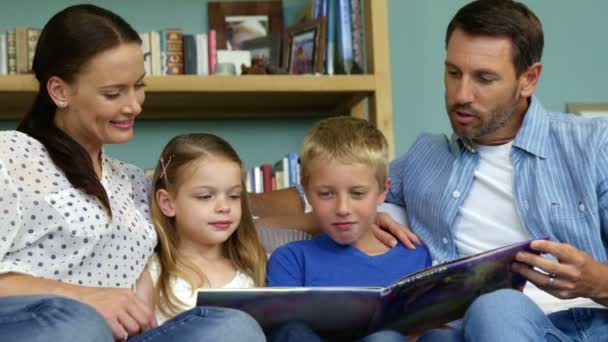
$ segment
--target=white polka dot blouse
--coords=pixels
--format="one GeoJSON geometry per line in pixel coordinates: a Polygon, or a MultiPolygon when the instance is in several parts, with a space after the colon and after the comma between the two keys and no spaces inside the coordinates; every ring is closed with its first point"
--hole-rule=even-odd
{"type": "Polygon", "coordinates": [[[144,268],[155,247],[157,239],[149,214],[149,197],[150,181],[140,169],[102,155],[102,183],[108,195],[112,210],[111,219],[103,206],[94,196],[88,195],[72,186],[61,170],[56,167],[41,143],[25,134],[14,131],[0,132],[0,273],[15,272],[86,286],[121,287],[131,288],[144,268]]]}

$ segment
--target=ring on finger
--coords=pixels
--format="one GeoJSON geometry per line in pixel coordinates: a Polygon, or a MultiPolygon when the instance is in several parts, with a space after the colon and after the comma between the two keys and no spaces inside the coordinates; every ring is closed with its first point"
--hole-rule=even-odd
{"type": "Polygon", "coordinates": [[[549,289],[553,288],[555,280],[555,278],[550,275],[548,280],[547,287],[549,289]]]}

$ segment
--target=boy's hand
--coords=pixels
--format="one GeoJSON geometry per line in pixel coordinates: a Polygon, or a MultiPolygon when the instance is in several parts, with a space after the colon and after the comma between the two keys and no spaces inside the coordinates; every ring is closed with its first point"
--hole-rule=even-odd
{"type": "Polygon", "coordinates": [[[372,230],[376,238],[388,246],[393,247],[397,244],[397,240],[401,241],[407,248],[412,250],[415,249],[415,244],[422,244],[418,237],[407,227],[395,221],[387,214],[379,211],[376,216],[376,221],[374,225],[372,225],[372,230]]]}

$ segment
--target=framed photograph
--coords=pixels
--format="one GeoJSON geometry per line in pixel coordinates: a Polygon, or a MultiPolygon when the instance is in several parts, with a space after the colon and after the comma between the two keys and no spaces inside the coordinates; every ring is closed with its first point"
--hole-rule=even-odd
{"type": "Polygon", "coordinates": [[[572,113],[579,115],[583,117],[604,117],[608,118],[608,103],[567,103],[567,112],[572,113]]]}
{"type": "Polygon", "coordinates": [[[271,32],[270,34],[264,37],[243,41],[241,45],[241,49],[250,51],[252,56],[252,65],[279,67],[281,66],[281,35],[276,32],[271,32]]]}
{"type": "Polygon", "coordinates": [[[264,37],[271,33],[280,33],[284,30],[283,17],[282,1],[257,1],[253,2],[208,2],[209,28],[216,30],[216,43],[217,49],[225,49],[229,48],[235,50],[241,49],[243,41],[264,37]]]}
{"type": "Polygon", "coordinates": [[[292,26],[287,29],[284,38],[283,45],[283,67],[291,74],[311,74],[324,72],[324,65],[326,38],[326,21],[325,16],[312,21],[292,26]]]}

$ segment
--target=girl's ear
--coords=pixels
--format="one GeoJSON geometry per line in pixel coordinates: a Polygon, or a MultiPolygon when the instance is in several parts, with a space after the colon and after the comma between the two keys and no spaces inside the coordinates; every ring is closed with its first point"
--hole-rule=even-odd
{"type": "Polygon", "coordinates": [[[172,197],[166,189],[159,189],[156,193],[156,200],[159,207],[165,216],[169,217],[175,217],[175,211],[172,197]]]}
{"type": "Polygon", "coordinates": [[[379,205],[381,204],[385,201],[387,194],[390,189],[391,180],[390,177],[387,177],[386,181],[383,188],[381,188],[381,192],[378,198],[377,205],[379,205]]]}

